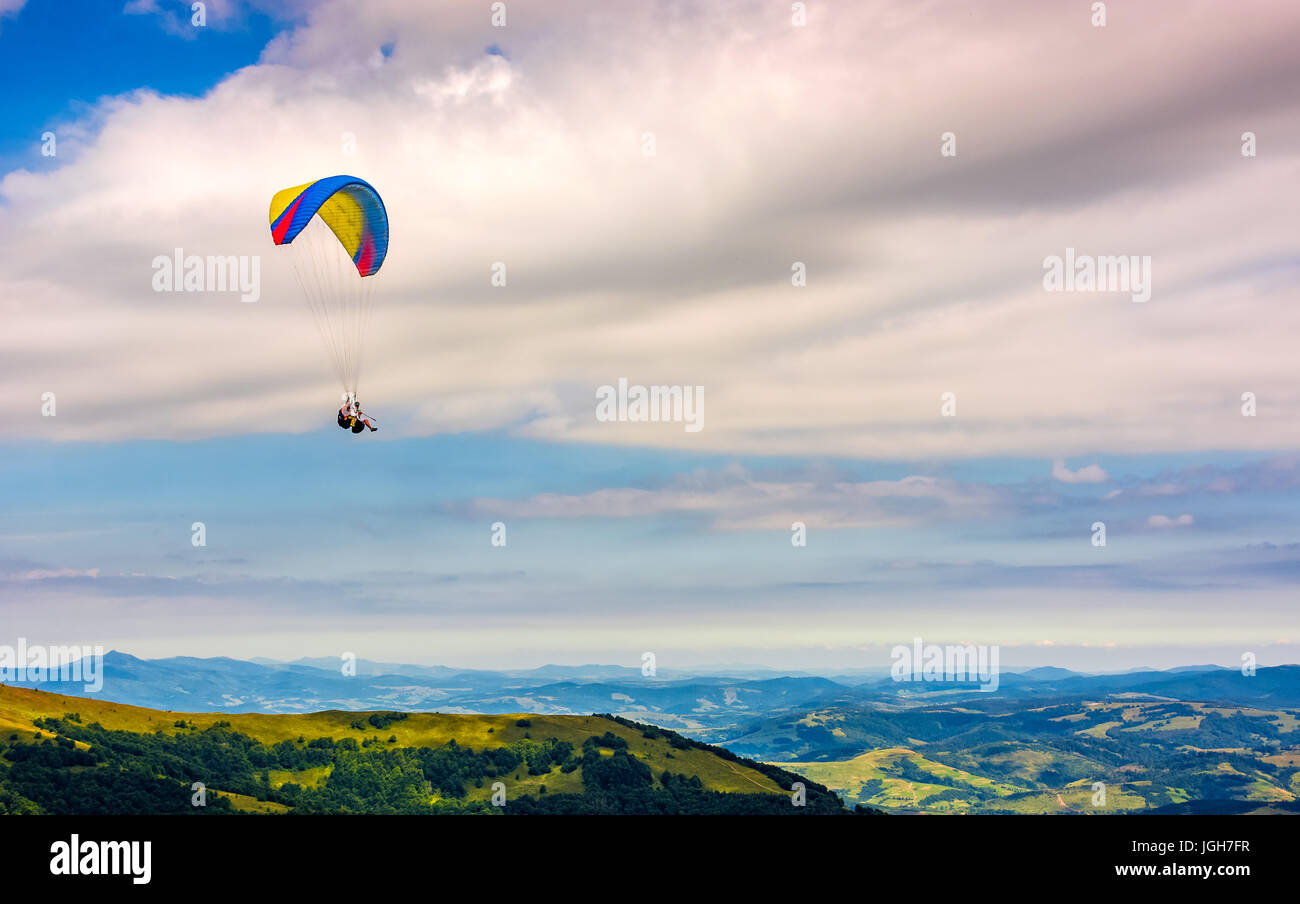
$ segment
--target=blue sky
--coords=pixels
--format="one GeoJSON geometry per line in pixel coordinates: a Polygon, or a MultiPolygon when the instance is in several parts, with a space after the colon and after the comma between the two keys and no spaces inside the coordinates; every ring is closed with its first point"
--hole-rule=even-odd
{"type": "Polygon", "coordinates": [[[185,4],[28,3],[0,18],[0,78],[15,85],[0,126],[0,291],[11,328],[0,339],[0,376],[15,418],[0,446],[0,604],[5,632],[43,643],[100,643],[139,655],[324,656],[350,650],[368,659],[521,668],[548,662],[637,664],[648,649],[667,667],[743,661],[789,668],[883,666],[897,642],[999,643],[1003,663],[1101,669],[1300,658],[1294,599],[1300,568],[1300,396],[1293,359],[1295,257],[1279,226],[1294,218],[1275,186],[1300,158],[1292,88],[1300,79],[1279,41],[1293,13],[1261,10],[1225,25],[1195,14],[1180,21],[1183,43],[1143,56],[1131,38],[1160,32],[1158,11],[1101,35],[1027,6],[1010,33],[938,18],[900,18],[887,30],[856,8],[798,33],[750,8],[752,30],[719,30],[718,11],[683,6],[677,20],[561,4],[544,16],[522,8],[499,30],[477,8],[381,9],[304,2],[292,18],[239,2],[209,3],[209,27],[190,28],[185,4]],[[273,191],[337,171],[364,176],[385,194],[393,235],[362,388],[383,429],[356,438],[331,426],[339,390],[264,218],[273,191]],[[1064,296],[1042,290],[1042,256],[1075,247],[1153,255],[1156,292],[1142,305],[1119,293],[1064,296]],[[217,291],[171,296],[150,291],[151,261],[182,246],[190,253],[258,256],[262,299],[251,305],[217,291]],[[605,423],[593,415],[597,387],[619,380],[706,387],[705,425],[605,423]],[[1210,52],[1230,60],[1221,97],[1198,94],[1198,60],[1210,52]],[[1051,100],[1082,81],[1125,103],[1092,102],[1070,117],[1051,100]],[[1236,153],[1243,122],[1263,135],[1257,160],[1236,153]],[[968,151],[947,161],[931,145],[949,128],[968,151]],[[43,130],[59,135],[59,157],[40,156],[43,130]],[[791,261],[807,265],[808,286],[792,288],[791,261]],[[861,94],[887,71],[898,90],[861,94]],[[960,399],[956,418],[939,415],[945,391],[960,399]],[[808,525],[807,547],[790,544],[794,521],[808,525]],[[1042,73],[1041,94],[1026,91],[1025,70],[1042,73]],[[488,280],[498,262],[510,267],[507,287],[488,280]],[[44,393],[58,396],[57,416],[40,415],[44,393]],[[935,47],[949,48],[939,67],[919,63],[935,47]],[[191,545],[192,523],[205,524],[207,546],[191,545]],[[1258,412],[1243,416],[1242,392],[1258,396],[1258,412]]]}
{"type": "MultiPolygon", "coordinates": [[[[171,651],[220,653],[243,632],[207,643],[228,606],[240,613],[234,625],[274,629],[275,643],[248,645],[257,654],[285,652],[285,623],[397,626],[434,632],[469,619],[489,639],[496,623],[514,644],[522,642],[510,624],[614,624],[634,633],[646,621],[668,625],[745,622],[771,624],[727,656],[798,665],[798,651],[746,650],[804,617],[853,623],[867,648],[835,662],[879,664],[885,639],[854,613],[877,613],[891,625],[915,621],[935,631],[966,605],[1037,625],[1043,635],[1072,630],[1094,645],[1123,641],[1130,628],[1124,608],[1144,622],[1139,647],[1155,646],[1159,636],[1140,609],[1158,622],[1183,605],[1205,622],[1206,594],[1256,600],[1265,612],[1275,592],[1285,601],[1300,569],[1300,547],[1286,548],[1296,491],[1293,476],[1280,494],[1261,456],[1232,454],[1098,457],[1110,476],[1101,489],[1123,488],[1133,501],[1103,501],[1096,485],[1060,485],[1043,461],[1006,459],[959,461],[927,468],[905,463],[703,455],[524,440],[490,433],[400,439],[385,443],[343,442],[332,428],[308,434],[224,438],[188,442],[6,443],[3,472],[8,505],[0,526],[11,590],[43,605],[25,616],[36,634],[61,607],[87,615],[117,606],[150,614],[130,631],[148,630],[154,618],[203,628],[171,651]],[[999,500],[969,517],[920,510],[887,527],[812,529],[808,547],[795,549],[781,529],[718,529],[720,510],[666,511],[640,516],[513,517],[475,510],[475,500],[521,501],[552,494],[580,501],[611,487],[660,491],[685,477],[708,480],[741,467],[753,483],[811,472],[825,482],[893,482],[921,472],[999,494],[999,500]],[[1062,618],[1053,603],[1068,593],[1071,599],[1092,599],[1102,620],[1062,618]],[[1154,529],[1144,523],[1154,506],[1173,515],[1195,512],[1193,527],[1154,529]],[[1184,486],[1173,509],[1140,493],[1178,480],[1184,486]],[[1092,547],[1088,528],[1097,517],[1110,524],[1107,548],[1092,547]],[[500,516],[508,526],[506,548],[490,545],[491,524],[500,516]],[[1238,482],[1233,493],[1196,491],[1219,476],[1238,482]],[[206,525],[207,547],[190,545],[192,522],[206,525]]],[[[1014,637],[1021,663],[1056,661],[1021,632],[1014,637]]],[[[504,664],[529,655],[492,648],[465,650],[476,662],[504,664]]],[[[1128,662],[1095,654],[1072,662],[1099,668],[1128,662]]],[[[169,646],[141,637],[135,643],[161,655],[169,646]]],[[[686,643],[679,654],[700,665],[708,661],[686,643]]],[[[455,644],[434,654],[439,661],[456,661],[455,644]]],[[[316,649],[309,630],[299,649],[303,656],[316,649]]],[[[562,643],[543,658],[565,658],[562,643]]],[[[395,642],[410,659],[419,651],[395,642]]],[[[977,619],[957,622],[978,632],[977,619]]]]}
{"type": "MultiPolygon", "coordinates": [[[[160,27],[158,14],[124,14],[123,4],[93,0],[69,0],[65,2],[27,2],[17,13],[0,18],[0,82],[23,88],[6,93],[5,115],[0,123],[0,160],[6,169],[50,163],[40,156],[39,135],[44,131],[84,115],[101,97],[145,89],[167,94],[198,95],[209,89],[230,71],[256,62],[263,48],[275,34],[277,22],[251,8],[227,20],[215,16],[209,29],[177,34],[160,27]]],[[[178,15],[190,4],[172,3],[162,6],[178,15]]]]}

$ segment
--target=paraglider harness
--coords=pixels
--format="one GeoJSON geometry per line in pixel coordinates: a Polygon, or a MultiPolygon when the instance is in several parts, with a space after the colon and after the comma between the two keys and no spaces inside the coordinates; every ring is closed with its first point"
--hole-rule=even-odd
{"type": "Polygon", "coordinates": [[[361,412],[357,403],[355,396],[349,393],[344,395],[343,400],[346,404],[340,408],[337,418],[337,425],[343,429],[350,429],[352,433],[357,434],[361,433],[366,429],[366,425],[361,418],[361,412]]]}

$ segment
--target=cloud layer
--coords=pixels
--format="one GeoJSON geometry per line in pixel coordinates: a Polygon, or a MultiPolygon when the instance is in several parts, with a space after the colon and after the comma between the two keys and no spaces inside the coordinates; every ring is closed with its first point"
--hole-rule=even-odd
{"type": "MultiPolygon", "coordinates": [[[[394,231],[362,392],[393,429],[409,433],[494,429],[562,440],[768,453],[906,457],[1292,447],[1300,446],[1300,400],[1291,338],[1297,333],[1292,185],[1300,155],[1300,63],[1291,47],[1300,9],[1282,4],[1151,3],[1113,15],[1107,28],[1090,27],[1086,11],[1003,1],[976,18],[933,3],[816,6],[803,29],[766,3],[510,6],[507,28],[492,28],[484,8],[324,3],[249,66],[197,99],[140,93],[103,100],[85,120],[60,125],[60,158],[0,181],[0,301],[8,327],[0,337],[0,372],[25,433],[61,439],[182,438],[320,427],[337,392],[287,266],[269,242],[264,211],[274,190],[339,171],[364,176],[385,194],[394,231]],[[678,425],[598,423],[594,389],[624,376],[636,383],[705,385],[710,403],[706,430],[688,435],[678,425]],[[263,300],[241,305],[236,295],[152,293],[150,261],[180,246],[189,254],[262,254],[263,300]],[[1051,294],[1041,288],[1043,258],[1066,250],[1153,257],[1153,299],[1136,305],[1124,294],[1051,294]],[[1258,134],[1258,157],[1240,155],[1241,133],[1258,134]],[[58,417],[39,416],[43,392],[56,393],[58,417]],[[941,133],[956,133],[957,157],[940,156],[941,133]],[[1256,393],[1259,415],[1242,418],[1240,396],[1256,393]],[[956,393],[956,418],[939,415],[944,392],[956,393]],[[494,262],[507,265],[507,286],[489,285],[494,262]],[[790,285],[795,262],[807,266],[807,286],[790,285]]],[[[1098,480],[1087,466],[1058,480],[1098,480]]]]}

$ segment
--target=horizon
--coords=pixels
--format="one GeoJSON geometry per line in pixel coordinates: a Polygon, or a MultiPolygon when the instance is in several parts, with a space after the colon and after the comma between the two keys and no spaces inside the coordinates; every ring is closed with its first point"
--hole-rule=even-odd
{"type": "MultiPolygon", "coordinates": [[[[780,666],[738,662],[712,662],[687,666],[655,665],[658,672],[688,676],[738,673],[748,671],[768,671],[788,675],[796,674],[817,677],[860,674],[889,674],[890,664],[850,666],[780,666]]],[[[424,662],[380,660],[358,655],[354,661],[378,667],[444,669],[456,671],[515,672],[534,672],[549,668],[568,669],[620,669],[641,673],[641,665],[606,661],[561,662],[551,661],[528,665],[460,665],[448,660],[424,662]]],[[[1033,671],[1054,669],[1087,676],[1098,676],[1148,671],[1153,672],[1186,671],[1196,669],[1238,671],[1240,667],[1206,661],[1181,663],[1162,667],[1141,665],[1102,670],[1068,668],[1053,664],[1003,663],[1000,667],[1001,674],[1022,674],[1033,671]]],[[[155,662],[182,659],[204,661],[222,660],[257,665],[302,665],[327,671],[323,661],[342,660],[340,656],[305,656],[289,660],[268,657],[192,656],[183,654],[163,656],[142,656],[115,648],[103,652],[105,658],[113,654],[147,662],[155,662]]],[[[1254,662],[1256,668],[1300,666],[1300,662],[1254,662]]]]}

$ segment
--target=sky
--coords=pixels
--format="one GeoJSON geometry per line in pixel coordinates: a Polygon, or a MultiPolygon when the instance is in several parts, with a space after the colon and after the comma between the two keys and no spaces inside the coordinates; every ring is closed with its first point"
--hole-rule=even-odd
{"type": "Polygon", "coordinates": [[[510,4],[500,26],[486,4],[209,1],[199,27],[187,3],[0,0],[0,80],[12,85],[0,126],[0,381],[10,416],[0,455],[0,643],[100,644],[142,656],[325,656],[505,668],[598,662],[638,665],[647,651],[665,668],[742,663],[794,669],[882,667],[896,643],[996,643],[1004,665],[1090,668],[1300,662],[1300,397],[1294,184],[1300,162],[1300,6],[1262,1],[1111,3],[1102,27],[1087,4],[809,3],[802,24],[789,4],[751,1],[510,4]],[[356,437],[333,426],[340,389],[265,212],[275,191],[340,172],[364,178],[383,195],[392,234],[367,343],[360,395],[382,430],[356,437]],[[703,387],[700,427],[598,418],[599,389],[617,383],[703,387]],[[246,257],[260,266],[256,302],[225,291],[156,292],[154,260],[182,253],[246,257]],[[1149,260],[1149,291],[1053,291],[1044,280],[1048,260],[1075,254],[1149,260]]]}

